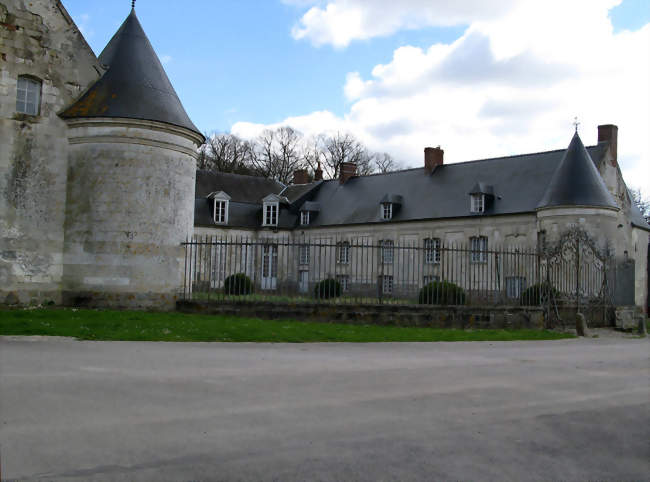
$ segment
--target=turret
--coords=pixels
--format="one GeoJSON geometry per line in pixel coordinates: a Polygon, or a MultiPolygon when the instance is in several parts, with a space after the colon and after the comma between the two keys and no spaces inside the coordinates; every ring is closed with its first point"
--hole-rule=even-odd
{"type": "MultiPolygon", "coordinates": [[[[599,172],[576,131],[544,194],[537,207],[537,214],[540,231],[546,232],[547,239],[552,240],[559,237],[570,228],[577,227],[584,229],[595,239],[616,239],[618,205],[609,192],[599,172]]],[[[612,246],[599,246],[603,249],[612,246]]]]}
{"type": "Polygon", "coordinates": [[[131,307],[173,306],[181,282],[183,255],[181,244],[192,232],[197,147],[205,140],[187,115],[144,31],[133,9],[98,59],[107,69],[103,76],[75,103],[59,114],[68,124],[69,159],[64,252],[64,302],[78,305],[131,307]]]}

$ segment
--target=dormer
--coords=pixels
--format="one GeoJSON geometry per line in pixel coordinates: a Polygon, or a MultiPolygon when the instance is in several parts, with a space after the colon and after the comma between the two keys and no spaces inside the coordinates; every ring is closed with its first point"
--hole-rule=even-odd
{"type": "Polygon", "coordinates": [[[228,194],[223,191],[220,191],[211,193],[207,196],[208,199],[213,201],[213,220],[215,224],[219,224],[223,225],[228,224],[229,212],[229,202],[231,198],[228,194]]]}
{"type": "Polygon", "coordinates": [[[393,194],[385,194],[380,201],[380,207],[379,216],[382,221],[388,221],[392,220],[397,211],[401,208],[403,202],[403,198],[401,195],[393,194]]]}
{"type": "Polygon", "coordinates": [[[478,181],[469,192],[470,198],[470,213],[475,214],[483,214],[492,205],[494,198],[494,187],[478,181]]]}
{"type": "Polygon", "coordinates": [[[307,201],[300,207],[300,226],[307,226],[312,223],[314,219],[320,211],[320,204],[316,202],[307,201]]]}
{"type": "Polygon", "coordinates": [[[263,205],[263,215],[262,226],[277,227],[279,218],[279,208],[280,202],[282,198],[275,194],[270,194],[262,199],[263,205]]]}

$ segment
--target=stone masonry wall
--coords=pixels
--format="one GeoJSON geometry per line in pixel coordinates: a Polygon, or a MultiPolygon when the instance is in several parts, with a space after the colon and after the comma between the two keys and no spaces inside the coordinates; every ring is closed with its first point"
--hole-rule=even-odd
{"type": "Polygon", "coordinates": [[[62,272],[64,225],[67,173],[67,153],[66,124],[56,115],[100,76],[101,69],[93,53],[60,3],[54,0],[0,0],[0,302],[60,301],[60,287],[62,272]],[[42,82],[40,109],[37,116],[16,113],[17,78],[21,75],[28,75],[42,82]]]}
{"type": "Polygon", "coordinates": [[[173,308],[177,292],[181,284],[184,256],[181,244],[192,232],[196,165],[195,158],[199,136],[187,130],[156,122],[122,119],[80,119],[68,121],[70,149],[65,232],[64,281],[64,303],[77,305],[140,308],[173,308]]]}

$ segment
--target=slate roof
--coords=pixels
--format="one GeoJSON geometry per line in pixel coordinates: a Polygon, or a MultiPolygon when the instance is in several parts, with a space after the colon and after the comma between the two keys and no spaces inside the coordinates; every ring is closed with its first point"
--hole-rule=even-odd
{"type": "Polygon", "coordinates": [[[213,192],[219,191],[223,191],[231,197],[231,202],[260,203],[264,197],[270,194],[279,194],[285,189],[285,185],[275,180],[262,177],[228,173],[217,172],[206,170],[198,170],[196,174],[196,183],[195,198],[203,198],[213,192]]]}
{"type": "Polygon", "coordinates": [[[577,132],[573,137],[538,206],[539,207],[579,206],[618,207],[607,188],[597,168],[582,142],[577,132]]]}
{"type": "MultiPolygon", "coordinates": [[[[394,210],[392,221],[409,221],[512,214],[534,213],[553,185],[562,167],[575,161],[571,149],[576,149],[579,163],[587,159],[600,179],[595,163],[599,163],[608,149],[608,141],[585,148],[577,138],[567,149],[441,165],[431,175],[423,167],[388,173],[354,177],[342,184],[336,179],[286,187],[269,179],[243,175],[197,171],[196,198],[203,198],[213,191],[223,190],[234,198],[230,205],[229,226],[236,227],[260,228],[262,220],[261,201],[268,194],[273,193],[288,197],[291,205],[280,207],[279,228],[291,229],[298,227],[300,210],[306,203],[319,205],[320,209],[308,227],[299,228],[387,222],[381,219],[380,203],[388,198],[401,199],[401,207],[394,210]],[[493,195],[483,214],[470,213],[470,193],[477,187],[489,187],[493,195]]],[[[196,225],[212,226],[210,206],[201,199],[197,199],[196,225]]],[[[634,205],[630,214],[633,225],[650,229],[634,205]]],[[[602,193],[598,184],[598,199],[605,199],[605,204],[590,204],[608,206],[614,202],[608,192],[602,193]]],[[[582,195],[576,198],[583,206],[586,202],[582,195]]],[[[580,169],[591,175],[590,169],[582,165],[580,169]]]]}
{"type": "Polygon", "coordinates": [[[84,93],[75,103],[60,114],[61,118],[125,118],[158,121],[186,128],[202,136],[200,132],[189,118],[163,68],[140,23],[133,8],[126,19],[100,55],[98,60],[108,68],[103,76],[84,93]]]}

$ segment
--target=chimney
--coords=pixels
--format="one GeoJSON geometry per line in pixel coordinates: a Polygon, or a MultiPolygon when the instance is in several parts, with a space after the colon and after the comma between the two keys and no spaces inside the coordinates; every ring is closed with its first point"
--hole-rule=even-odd
{"type": "Polygon", "coordinates": [[[439,145],[437,148],[427,147],[424,150],[424,166],[426,171],[431,174],[436,167],[443,165],[444,150],[442,150],[439,145]]]}
{"type": "Polygon", "coordinates": [[[346,183],[349,178],[356,176],[356,171],[357,167],[356,163],[350,162],[342,162],[340,166],[340,173],[339,180],[340,184],[346,183]]]}
{"type": "Polygon", "coordinates": [[[309,175],[307,169],[297,169],[294,171],[293,178],[293,184],[305,184],[309,183],[309,175]]]}
{"type": "Polygon", "coordinates": [[[323,180],[323,169],[322,171],[320,162],[318,162],[318,166],[316,170],[314,172],[314,181],[319,181],[323,180]]]}
{"type": "Polygon", "coordinates": [[[611,124],[605,125],[598,125],[598,143],[606,141],[610,142],[610,151],[612,155],[612,165],[617,167],[617,148],[618,126],[611,124]]]}

